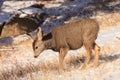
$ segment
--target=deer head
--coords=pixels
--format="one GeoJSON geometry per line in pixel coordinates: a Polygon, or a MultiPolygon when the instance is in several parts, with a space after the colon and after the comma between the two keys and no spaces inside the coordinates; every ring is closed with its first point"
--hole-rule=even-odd
{"type": "Polygon", "coordinates": [[[39,56],[40,54],[44,49],[45,48],[44,43],[42,40],[43,36],[42,30],[39,26],[37,33],[37,36],[35,38],[31,35],[29,34],[33,39],[34,40],[32,44],[34,53],[34,56],[35,58],[39,56]]]}

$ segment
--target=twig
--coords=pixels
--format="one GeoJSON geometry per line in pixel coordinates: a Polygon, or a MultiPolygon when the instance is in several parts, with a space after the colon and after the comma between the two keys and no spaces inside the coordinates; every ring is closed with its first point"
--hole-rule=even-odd
{"type": "Polygon", "coordinates": [[[120,37],[116,37],[116,38],[120,40],[120,37]]]}
{"type": "Polygon", "coordinates": [[[16,47],[12,47],[14,48],[1,48],[0,51],[7,51],[18,50],[18,48],[16,47]]]}

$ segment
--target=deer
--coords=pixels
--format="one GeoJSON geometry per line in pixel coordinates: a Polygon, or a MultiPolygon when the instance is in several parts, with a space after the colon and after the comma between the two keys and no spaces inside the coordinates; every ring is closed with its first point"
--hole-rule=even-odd
{"type": "Polygon", "coordinates": [[[15,37],[19,35],[26,34],[36,30],[40,24],[41,25],[44,21],[44,17],[46,16],[45,12],[42,11],[43,7],[44,9],[44,4],[34,4],[30,6],[28,6],[35,9],[36,7],[37,11],[37,12],[32,11],[34,12],[31,14],[24,12],[24,9],[27,9],[25,8],[18,9],[17,13],[14,14],[10,16],[10,18],[2,23],[1,25],[0,23],[0,38],[10,37],[11,36],[15,37]]]}
{"type": "Polygon", "coordinates": [[[16,16],[11,19],[10,20],[9,22],[5,22],[1,25],[0,34],[0,38],[11,37],[9,36],[14,36],[14,37],[19,35],[26,34],[33,31],[37,29],[39,25],[39,23],[30,17],[29,16],[20,18],[19,15],[19,14],[16,15],[14,15],[16,16]]]}
{"type": "MultiPolygon", "coordinates": [[[[74,50],[78,49],[82,47],[86,50],[85,59],[84,63],[83,64],[81,69],[86,69],[87,66],[89,62],[92,55],[92,49],[94,52],[94,54],[93,67],[97,67],[99,58],[100,48],[96,43],[95,41],[97,38],[99,30],[99,26],[98,22],[94,19],[84,18],[86,19],[80,19],[80,20],[68,23],[64,24],[66,25],[61,25],[57,27],[54,27],[48,34],[44,35],[42,30],[41,27],[39,27],[37,33],[36,37],[32,38],[33,39],[34,39],[32,44],[33,48],[33,52],[34,52],[33,54],[36,59],[44,50],[51,49],[54,51],[60,52],[59,53],[59,63],[58,68],[59,74],[62,74],[64,72],[63,69],[63,62],[65,57],[69,50],[74,50]]],[[[27,34],[32,37],[34,37],[30,34],[27,34]]]]}

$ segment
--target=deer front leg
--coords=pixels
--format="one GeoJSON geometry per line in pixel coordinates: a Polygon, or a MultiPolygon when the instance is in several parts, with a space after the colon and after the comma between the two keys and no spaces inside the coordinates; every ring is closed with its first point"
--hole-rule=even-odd
{"type": "Polygon", "coordinates": [[[59,54],[59,74],[61,75],[63,72],[63,64],[64,58],[67,53],[69,49],[67,48],[61,48],[59,54]]]}
{"type": "Polygon", "coordinates": [[[83,63],[82,69],[85,69],[86,68],[88,63],[89,63],[91,57],[92,51],[92,49],[88,48],[85,47],[87,54],[86,52],[85,58],[84,65],[83,63]]]}

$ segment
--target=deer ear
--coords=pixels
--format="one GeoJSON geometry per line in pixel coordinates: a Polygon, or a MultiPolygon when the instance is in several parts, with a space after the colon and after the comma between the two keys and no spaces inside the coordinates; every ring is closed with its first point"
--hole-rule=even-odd
{"type": "Polygon", "coordinates": [[[39,27],[37,30],[36,36],[31,33],[27,33],[27,35],[28,35],[34,40],[38,39],[36,40],[42,40],[43,34],[42,29],[39,27]]]}
{"type": "Polygon", "coordinates": [[[38,40],[42,40],[43,34],[42,30],[39,26],[38,30],[37,35],[38,40]]]}

